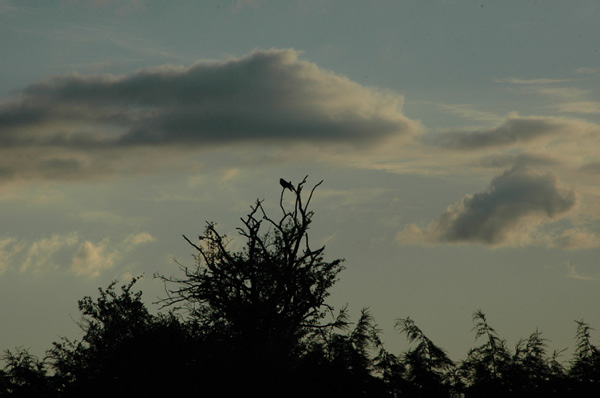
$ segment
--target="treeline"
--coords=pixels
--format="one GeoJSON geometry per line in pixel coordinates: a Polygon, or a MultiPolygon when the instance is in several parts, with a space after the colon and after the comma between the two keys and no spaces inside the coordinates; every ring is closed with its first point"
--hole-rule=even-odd
{"type": "Polygon", "coordinates": [[[576,321],[574,357],[565,365],[557,359],[560,352],[547,353],[547,341],[536,331],[511,349],[489,324],[484,312],[476,311],[473,316],[476,345],[461,362],[454,362],[409,318],[396,320],[396,329],[407,337],[413,348],[401,353],[388,352],[380,339],[380,332],[368,310],[363,310],[358,320],[352,321],[345,308],[336,311],[324,302],[343,267],[342,260],[325,261],[324,247],[312,248],[308,234],[313,214],[308,208],[317,185],[304,197],[306,178],[296,186],[284,184],[280,201],[281,217],[276,219],[269,217],[258,200],[237,231],[246,244],[239,252],[228,249],[229,239],[218,232],[215,224],[209,222],[196,243],[184,237],[196,251],[196,264],[190,268],[181,266],[180,277],[156,276],[164,282],[167,289],[158,314],[151,314],[142,300],[142,292],[133,290],[137,279],[117,289],[116,282],[99,291],[98,298],[85,297],[80,301],[82,340],[63,339],[54,343],[43,358],[37,358],[21,348],[4,353],[5,368],[0,372],[0,396],[23,397],[190,396],[223,397],[449,397],[453,396],[482,397],[508,396],[517,397],[600,396],[600,350],[591,341],[591,327],[583,321],[576,321]]]}

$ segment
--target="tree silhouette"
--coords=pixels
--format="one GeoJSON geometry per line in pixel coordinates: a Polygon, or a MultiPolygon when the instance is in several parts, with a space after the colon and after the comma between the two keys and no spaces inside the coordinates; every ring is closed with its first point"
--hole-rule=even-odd
{"type": "Polygon", "coordinates": [[[38,396],[51,397],[56,396],[56,391],[53,384],[53,380],[48,374],[48,364],[44,361],[31,354],[23,348],[19,348],[15,351],[6,350],[2,359],[7,363],[4,371],[0,372],[0,396],[23,397],[31,397],[38,396]]]}
{"type": "Polygon", "coordinates": [[[306,176],[292,192],[291,206],[283,199],[287,186],[282,187],[280,203],[281,215],[276,219],[268,216],[260,199],[255,203],[237,231],[245,246],[237,252],[229,248],[230,239],[218,231],[214,223],[208,222],[204,234],[199,236],[197,245],[184,236],[185,240],[196,249],[196,265],[191,268],[182,266],[183,277],[158,276],[166,282],[168,296],[161,302],[165,306],[188,308],[193,319],[213,331],[218,330],[224,344],[251,385],[266,374],[282,376],[282,372],[290,373],[291,360],[304,350],[304,339],[315,329],[335,326],[335,322],[323,325],[322,320],[331,309],[325,302],[329,290],[336,281],[338,273],[342,270],[341,259],[330,261],[324,259],[324,245],[314,249],[310,243],[308,233],[313,214],[309,207],[314,191],[322,182],[316,184],[305,199],[302,192],[306,182],[306,176]]]}
{"type": "Polygon", "coordinates": [[[555,351],[551,358],[546,353],[547,340],[541,337],[541,332],[537,330],[528,337],[528,339],[520,339],[516,346],[514,354],[511,359],[504,376],[504,383],[514,395],[525,396],[542,396],[546,397],[559,396],[564,396],[566,392],[566,381],[563,367],[557,360],[559,353],[555,351]]]}
{"type": "Polygon", "coordinates": [[[449,370],[453,368],[454,364],[447,355],[444,350],[434,344],[410,318],[396,320],[396,326],[401,332],[406,334],[409,341],[418,343],[414,349],[409,350],[404,354],[403,359],[405,370],[405,378],[409,382],[410,388],[408,395],[422,397],[436,397],[449,395],[450,391],[446,378],[449,370]]]}
{"type": "Polygon", "coordinates": [[[575,354],[569,373],[572,383],[572,393],[582,396],[597,396],[600,392],[600,350],[591,341],[591,331],[593,330],[584,320],[575,321],[577,325],[576,334],[576,347],[575,354]]]}
{"type": "Polygon", "coordinates": [[[481,337],[485,338],[484,344],[469,351],[467,358],[460,367],[468,382],[469,392],[477,396],[500,396],[508,393],[506,385],[504,383],[506,380],[505,376],[510,362],[510,354],[505,340],[499,338],[497,332],[488,323],[485,315],[481,310],[477,310],[473,315],[473,320],[475,324],[474,329],[476,332],[476,340],[481,337]]]}
{"type": "Polygon", "coordinates": [[[79,327],[85,332],[81,341],[72,341],[67,339],[54,343],[54,347],[48,352],[55,375],[57,388],[63,397],[94,397],[161,394],[168,395],[175,393],[180,396],[187,396],[189,391],[197,389],[189,383],[193,371],[192,365],[197,353],[197,344],[194,340],[192,330],[170,314],[151,315],[141,299],[141,292],[131,290],[138,279],[134,278],[130,283],[121,287],[121,293],[116,293],[114,281],[105,289],[99,289],[100,296],[95,300],[90,297],[85,297],[79,301],[79,308],[82,313],[82,320],[79,327]]]}
{"type": "MultiPolygon", "coordinates": [[[[319,389],[322,396],[342,396],[346,397],[365,396],[373,397],[384,396],[385,386],[383,381],[374,375],[378,369],[373,354],[382,348],[382,343],[379,337],[380,331],[368,309],[362,309],[360,317],[352,329],[344,307],[337,320],[337,328],[328,328],[320,329],[318,334],[314,335],[310,342],[318,345],[318,355],[312,355],[308,364],[314,368],[315,361],[321,365],[319,370],[322,374],[318,377],[322,378],[319,389]]],[[[313,345],[313,354],[316,350],[313,345]]]]}

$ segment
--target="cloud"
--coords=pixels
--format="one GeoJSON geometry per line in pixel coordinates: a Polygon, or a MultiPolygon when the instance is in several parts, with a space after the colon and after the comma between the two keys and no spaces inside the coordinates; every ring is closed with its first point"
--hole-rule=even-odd
{"type": "Polygon", "coordinates": [[[505,147],[517,144],[522,144],[535,141],[567,131],[573,127],[577,127],[582,122],[572,121],[568,121],[564,119],[545,117],[521,117],[516,114],[509,114],[502,123],[492,128],[475,131],[458,131],[446,132],[435,138],[436,145],[450,149],[461,150],[472,150],[486,148],[490,148],[505,147]]]}
{"type": "Polygon", "coordinates": [[[120,259],[140,245],[154,241],[155,239],[149,232],[143,232],[130,235],[119,244],[111,244],[108,238],[107,238],[96,244],[90,241],[83,242],[73,256],[71,264],[70,271],[80,276],[85,276],[93,278],[97,277],[104,271],[113,268],[120,259]]]}
{"type": "Polygon", "coordinates": [[[13,258],[22,251],[25,245],[14,238],[10,237],[0,239],[0,274],[4,273],[9,267],[12,262],[13,258]]]}
{"type": "Polygon", "coordinates": [[[135,250],[137,246],[154,241],[154,237],[149,232],[142,232],[135,234],[131,234],[115,245],[106,238],[97,243],[87,240],[82,242],[78,233],[57,234],[31,242],[11,237],[0,238],[0,274],[12,269],[25,273],[42,274],[61,270],[67,270],[81,276],[96,277],[103,271],[113,267],[128,254],[135,250]]]}
{"type": "Polygon", "coordinates": [[[146,243],[150,242],[155,241],[155,239],[150,233],[146,232],[142,232],[134,235],[130,235],[126,240],[127,243],[132,245],[135,246],[146,243]]]}
{"type": "Polygon", "coordinates": [[[579,169],[582,171],[592,174],[600,174],[600,161],[595,161],[597,162],[591,162],[584,165],[579,169]]]}
{"type": "Polygon", "coordinates": [[[587,249],[600,247],[600,237],[591,231],[581,227],[577,228],[572,228],[564,230],[561,234],[553,239],[550,244],[551,247],[555,247],[574,250],[579,249],[587,249]]]}
{"type": "Polygon", "coordinates": [[[61,251],[67,249],[77,243],[79,238],[75,232],[67,235],[55,234],[48,238],[43,238],[28,245],[26,256],[20,267],[21,272],[28,272],[39,273],[45,271],[49,268],[54,269],[58,267],[54,257],[61,251]]]}
{"type": "Polygon", "coordinates": [[[181,151],[244,143],[307,143],[317,146],[329,143],[360,146],[377,144],[389,138],[413,135],[420,131],[420,124],[405,117],[401,111],[403,98],[399,95],[362,86],[344,77],[322,69],[313,63],[298,60],[298,54],[294,49],[281,50],[257,50],[243,57],[223,62],[202,62],[190,67],[165,66],[145,69],[123,76],[92,76],[70,75],[54,77],[31,85],[23,90],[18,100],[0,104],[0,145],[4,154],[13,154],[7,161],[0,161],[0,176],[6,179],[26,176],[50,179],[69,179],[114,173],[119,161],[148,150],[167,147],[181,151]],[[37,159],[32,165],[18,160],[23,157],[37,159]]]}
{"type": "Polygon", "coordinates": [[[84,211],[77,216],[87,223],[101,223],[109,225],[115,225],[131,227],[136,227],[140,225],[143,221],[143,217],[138,217],[128,216],[117,214],[111,211],[84,211]]]}
{"type": "Polygon", "coordinates": [[[600,68],[599,68],[595,67],[597,68],[580,68],[576,69],[576,73],[581,74],[593,74],[598,73],[600,72],[600,68]]]}
{"type": "Polygon", "coordinates": [[[424,230],[414,225],[410,225],[398,234],[398,240],[408,243],[478,243],[491,246],[510,245],[521,245],[532,243],[532,234],[537,226],[545,221],[553,219],[565,213],[574,207],[576,201],[574,192],[560,188],[556,177],[549,174],[542,174],[527,168],[515,167],[494,178],[486,191],[467,196],[444,212],[424,230]]]}
{"type": "Polygon", "coordinates": [[[80,245],[72,260],[70,270],[77,275],[84,276],[95,277],[99,276],[102,271],[109,269],[115,266],[115,261],[120,255],[119,251],[110,249],[108,240],[105,240],[97,244],[87,241],[80,245]]]}
{"type": "Polygon", "coordinates": [[[26,5],[21,2],[16,2],[12,1],[8,0],[0,0],[0,16],[6,16],[12,18],[16,15],[20,13],[29,12],[31,8],[29,5],[26,5]],[[18,4],[12,4],[16,3],[18,4]]]}
{"type": "Polygon", "coordinates": [[[573,81],[569,79],[533,79],[529,80],[512,78],[510,79],[500,80],[499,82],[505,81],[511,84],[518,86],[522,92],[530,94],[536,94],[548,97],[556,98],[569,99],[579,98],[587,95],[591,92],[588,90],[575,87],[561,86],[560,84],[573,81]]]}
{"type": "Polygon", "coordinates": [[[512,167],[529,167],[552,166],[560,165],[562,163],[552,156],[529,153],[519,153],[521,154],[513,155],[509,154],[485,156],[477,160],[475,164],[480,166],[492,168],[499,168],[504,169],[512,167]]]}
{"type": "Polygon", "coordinates": [[[561,112],[573,113],[586,114],[600,114],[600,102],[596,101],[574,101],[576,102],[571,102],[557,105],[558,110],[561,112]]]}
{"type": "Polygon", "coordinates": [[[587,276],[582,275],[577,272],[575,265],[574,265],[570,262],[569,261],[566,265],[567,271],[567,275],[565,275],[569,278],[581,280],[594,280],[594,278],[587,276]]]}
{"type": "Polygon", "coordinates": [[[234,11],[238,12],[247,7],[258,8],[258,2],[255,0],[236,0],[234,5],[232,6],[234,11]]]}
{"type": "MultiPolygon", "coordinates": [[[[146,10],[147,8],[143,0],[90,0],[87,2],[87,6],[94,9],[115,9],[116,15],[123,15],[132,13],[138,11],[146,10]]],[[[77,5],[77,1],[75,3],[70,5],[77,5]]]]}
{"type": "Polygon", "coordinates": [[[240,169],[236,167],[228,169],[227,169],[222,177],[223,181],[227,181],[231,180],[235,178],[239,175],[240,171],[240,169]]]}
{"type": "MultiPolygon", "coordinates": [[[[547,108],[551,109],[564,113],[591,114],[596,114],[600,113],[600,102],[589,100],[589,96],[593,93],[588,89],[566,86],[561,83],[573,82],[569,79],[535,79],[531,80],[513,79],[505,79],[498,82],[507,82],[517,86],[520,91],[529,94],[535,94],[543,96],[553,100],[565,101],[557,104],[548,105],[547,108]]],[[[589,74],[596,73],[599,69],[582,68],[577,70],[577,73],[589,74]]]]}
{"type": "Polygon", "coordinates": [[[501,118],[497,115],[493,113],[479,110],[474,106],[470,104],[436,104],[440,109],[448,113],[453,114],[466,119],[480,121],[497,121],[501,118]]]}
{"type": "Polygon", "coordinates": [[[543,86],[555,84],[559,83],[563,83],[573,81],[570,79],[547,79],[543,78],[535,79],[526,79],[510,78],[505,79],[497,80],[495,81],[499,82],[507,82],[513,84],[530,86],[543,86]]]}

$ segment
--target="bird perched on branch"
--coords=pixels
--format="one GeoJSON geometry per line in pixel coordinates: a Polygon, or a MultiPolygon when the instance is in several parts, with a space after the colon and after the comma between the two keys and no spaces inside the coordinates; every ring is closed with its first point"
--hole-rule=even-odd
{"type": "Polygon", "coordinates": [[[291,182],[289,182],[285,180],[282,178],[280,178],[280,184],[285,190],[286,188],[288,189],[293,192],[294,192],[294,187],[291,182]]]}

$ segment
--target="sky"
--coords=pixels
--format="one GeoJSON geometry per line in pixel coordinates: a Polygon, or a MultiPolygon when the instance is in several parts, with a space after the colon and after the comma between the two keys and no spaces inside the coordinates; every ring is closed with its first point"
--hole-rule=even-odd
{"type": "Polygon", "coordinates": [[[370,308],[389,350],[397,354],[411,346],[394,328],[396,319],[409,317],[456,361],[477,345],[471,315],[480,308],[509,347],[538,330],[548,339],[548,351],[567,349],[562,359],[567,361],[574,347],[575,319],[600,329],[600,69],[600,3],[593,1],[549,1],[225,0],[221,1],[95,0],[0,0],[0,349],[27,348],[39,356],[62,336],[79,339],[77,300],[116,280],[125,285],[133,276],[144,275],[138,285],[151,309],[165,288],[153,275],[178,275],[178,263],[193,267],[193,250],[180,235],[198,236],[210,220],[231,237],[257,198],[273,216],[279,214],[280,176],[296,184],[308,174],[308,187],[324,180],[314,195],[311,240],[326,245],[327,259],[345,258],[345,268],[328,301],[338,309],[346,304],[355,318],[363,307],[370,308]]]}

